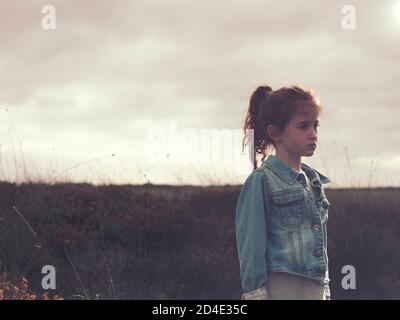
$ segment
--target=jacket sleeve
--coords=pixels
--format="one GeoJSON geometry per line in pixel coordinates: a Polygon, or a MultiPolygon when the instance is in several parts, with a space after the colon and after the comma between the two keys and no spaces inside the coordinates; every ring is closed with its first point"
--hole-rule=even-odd
{"type": "Polygon", "coordinates": [[[267,274],[266,265],[266,250],[267,244],[266,221],[266,209],[269,209],[265,202],[266,199],[264,190],[265,189],[263,172],[253,171],[246,180],[241,190],[236,207],[236,219],[235,223],[236,239],[240,268],[240,275],[243,293],[242,300],[260,300],[269,299],[266,287],[266,278],[267,274]]]}

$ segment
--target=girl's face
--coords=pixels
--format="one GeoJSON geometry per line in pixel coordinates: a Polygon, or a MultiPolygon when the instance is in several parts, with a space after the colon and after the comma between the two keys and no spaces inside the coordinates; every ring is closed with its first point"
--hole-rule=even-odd
{"type": "Polygon", "coordinates": [[[282,134],[278,136],[276,140],[277,148],[282,148],[286,154],[290,154],[294,156],[312,156],[316,148],[317,140],[317,129],[319,121],[317,112],[313,112],[308,114],[299,114],[295,115],[287,125],[285,129],[282,134]]]}

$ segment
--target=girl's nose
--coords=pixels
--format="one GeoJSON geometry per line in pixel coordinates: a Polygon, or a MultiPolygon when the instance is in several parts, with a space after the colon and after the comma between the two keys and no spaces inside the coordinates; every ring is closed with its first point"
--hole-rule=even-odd
{"type": "Polygon", "coordinates": [[[317,137],[317,133],[318,135],[317,130],[318,129],[314,129],[313,127],[311,136],[313,137],[317,137]]]}

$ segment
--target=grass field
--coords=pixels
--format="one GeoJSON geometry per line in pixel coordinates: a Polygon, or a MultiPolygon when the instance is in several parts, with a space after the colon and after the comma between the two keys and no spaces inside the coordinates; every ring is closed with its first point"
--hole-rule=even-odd
{"type": "MultiPolygon", "coordinates": [[[[56,270],[56,290],[47,290],[50,296],[57,294],[67,299],[240,299],[241,291],[234,228],[236,202],[240,191],[240,186],[205,187],[182,186],[178,187],[147,184],[139,186],[129,185],[124,186],[79,184],[41,184],[33,183],[17,185],[5,182],[0,184],[0,272],[8,275],[8,282],[17,285],[24,276],[29,282],[29,289],[38,297],[43,295],[41,270],[44,265],[53,265],[56,270]]],[[[393,188],[376,189],[325,189],[331,205],[328,226],[329,238],[328,245],[332,299],[400,299],[400,204],[399,189],[393,188]],[[343,265],[353,265],[356,270],[356,290],[344,290],[341,285],[343,265]]]]}

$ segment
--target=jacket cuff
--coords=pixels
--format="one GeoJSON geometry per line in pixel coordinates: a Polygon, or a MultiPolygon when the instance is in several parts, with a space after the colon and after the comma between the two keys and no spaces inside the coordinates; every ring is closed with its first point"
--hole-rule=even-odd
{"type": "Polygon", "coordinates": [[[246,293],[243,293],[242,296],[242,300],[269,300],[269,296],[267,291],[265,287],[262,287],[246,293]]]}
{"type": "Polygon", "coordinates": [[[331,300],[331,297],[329,285],[325,285],[324,288],[324,300],[331,300]]]}

